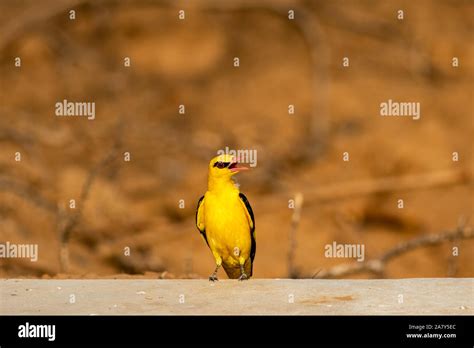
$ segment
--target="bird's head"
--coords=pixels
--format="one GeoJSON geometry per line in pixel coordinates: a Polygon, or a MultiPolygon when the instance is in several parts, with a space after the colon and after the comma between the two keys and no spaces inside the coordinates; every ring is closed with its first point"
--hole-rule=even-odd
{"type": "Polygon", "coordinates": [[[234,175],[241,171],[248,170],[248,167],[240,166],[238,163],[238,157],[226,154],[221,155],[217,156],[212,159],[209,164],[209,177],[213,179],[230,179],[234,175]]]}

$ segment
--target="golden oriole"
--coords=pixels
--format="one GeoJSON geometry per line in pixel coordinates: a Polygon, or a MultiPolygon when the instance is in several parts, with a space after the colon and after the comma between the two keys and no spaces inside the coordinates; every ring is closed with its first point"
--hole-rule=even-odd
{"type": "Polygon", "coordinates": [[[218,280],[217,272],[222,265],[229,278],[243,280],[252,276],[253,262],[256,253],[255,222],[251,206],[244,194],[240,193],[232,177],[239,172],[249,168],[239,166],[235,156],[224,154],[212,159],[209,164],[208,183],[208,190],[199,200],[196,215],[196,226],[213,254],[216,264],[216,268],[209,278],[210,282],[218,280]]]}

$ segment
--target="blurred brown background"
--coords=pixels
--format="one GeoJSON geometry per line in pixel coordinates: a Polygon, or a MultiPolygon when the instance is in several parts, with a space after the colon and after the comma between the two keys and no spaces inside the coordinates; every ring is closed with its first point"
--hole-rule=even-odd
{"type": "MultiPolygon", "coordinates": [[[[297,191],[303,193],[304,201],[295,239],[294,264],[300,278],[351,260],[324,258],[324,246],[329,243],[364,243],[366,260],[377,257],[398,243],[426,234],[456,229],[459,219],[472,217],[472,185],[465,175],[445,185],[401,192],[394,189],[333,200],[317,200],[313,196],[317,190],[349,183],[415,175],[436,175],[439,171],[472,173],[473,62],[473,1],[275,1],[271,2],[219,1],[168,2],[162,1],[1,1],[0,5],[0,72],[1,76],[0,151],[0,242],[39,243],[39,261],[1,259],[0,277],[104,277],[131,274],[149,277],[207,277],[213,268],[213,258],[194,225],[195,206],[207,185],[207,164],[219,148],[258,150],[258,166],[238,179],[256,214],[257,249],[254,277],[288,277],[289,232],[293,212],[287,204],[297,191]],[[421,102],[421,119],[379,117],[379,104],[387,100],[421,102]],[[96,102],[96,119],[55,117],[55,103],[63,100],[96,102]],[[68,238],[69,266],[60,264],[61,236],[66,231],[68,238]],[[69,199],[76,199],[79,209],[69,210],[69,199]],[[350,57],[350,67],[342,68],[342,57],[350,57]],[[122,153],[131,152],[131,162],[123,162],[122,153]],[[185,9],[186,20],[178,20],[178,10],[185,9]],[[460,67],[452,68],[452,57],[459,57],[460,67]],[[184,116],[177,113],[180,103],[187,107],[184,116]],[[22,162],[14,162],[15,152],[22,152],[22,162]],[[345,150],[350,153],[350,162],[341,161],[345,150]],[[397,10],[404,10],[404,21],[397,20],[397,10]],[[21,68],[14,67],[14,57],[21,57],[21,68]],[[233,57],[240,57],[240,68],[233,67],[233,57]],[[288,115],[288,104],[295,105],[295,115],[288,115]],[[295,9],[295,20],[288,20],[289,9],[295,9]],[[124,67],[123,57],[131,58],[131,67],[124,67]],[[452,152],[459,152],[459,162],[452,162],[452,152]],[[404,209],[397,209],[397,199],[404,199],[404,209]],[[76,20],[69,20],[70,9],[76,10],[76,20]],[[123,256],[124,247],[130,247],[131,256],[123,256]],[[182,198],[186,208],[177,206],[182,198]]],[[[474,277],[473,240],[464,240],[414,250],[388,263],[385,277],[474,277]],[[450,257],[453,244],[461,249],[459,257],[450,257]]],[[[371,273],[360,273],[356,277],[371,277],[371,273]]]]}

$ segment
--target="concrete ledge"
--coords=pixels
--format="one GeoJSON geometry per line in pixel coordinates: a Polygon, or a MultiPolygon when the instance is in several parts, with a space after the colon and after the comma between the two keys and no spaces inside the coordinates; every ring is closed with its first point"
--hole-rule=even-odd
{"type": "Polygon", "coordinates": [[[240,314],[313,315],[390,315],[394,314],[417,315],[474,315],[474,278],[441,278],[434,279],[362,280],[300,280],[278,279],[253,279],[243,282],[224,280],[214,283],[204,280],[28,280],[5,279],[0,280],[0,314],[5,315],[21,314],[26,315],[44,315],[51,314],[70,315],[74,314],[89,315],[161,315],[176,314],[197,315],[201,314],[230,315],[240,314]],[[75,296],[75,303],[70,303],[71,295],[75,296]]]}

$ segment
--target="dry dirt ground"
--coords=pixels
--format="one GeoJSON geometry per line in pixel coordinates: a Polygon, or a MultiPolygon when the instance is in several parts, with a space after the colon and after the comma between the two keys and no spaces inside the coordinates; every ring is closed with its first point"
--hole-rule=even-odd
{"type": "MultiPolygon", "coordinates": [[[[221,148],[258,150],[258,166],[238,179],[256,214],[257,248],[254,272],[256,278],[287,277],[288,236],[292,212],[287,203],[298,191],[306,196],[296,237],[295,262],[300,276],[311,276],[315,271],[352,260],[325,258],[323,249],[327,243],[364,243],[367,260],[398,243],[426,233],[436,233],[456,227],[459,218],[472,216],[472,183],[405,192],[374,194],[329,202],[310,201],[311,190],[331,184],[458,169],[472,174],[472,139],[474,51],[473,42],[474,3],[470,1],[336,1],[277,1],[254,6],[237,1],[220,7],[216,1],[198,1],[183,5],[187,19],[178,20],[179,7],[158,1],[73,1],[71,7],[59,1],[1,1],[0,6],[0,177],[28,187],[26,200],[8,185],[0,186],[0,241],[39,244],[39,261],[11,259],[1,261],[0,277],[145,277],[207,277],[214,267],[212,257],[194,226],[195,205],[206,189],[207,162],[221,148]],[[34,191],[67,213],[70,199],[78,199],[87,176],[118,139],[121,152],[131,152],[131,162],[117,159],[102,169],[93,182],[80,219],[71,234],[68,272],[60,273],[58,220],[55,214],[34,204],[31,197],[34,191]],[[56,118],[54,104],[63,100],[96,102],[96,120],[56,118]],[[421,119],[379,117],[379,104],[389,99],[421,102],[421,119]],[[287,20],[287,8],[296,8],[296,21],[287,20]],[[350,57],[350,67],[342,68],[342,57],[350,57]],[[406,16],[401,22],[395,16],[402,7],[406,16]],[[21,69],[14,66],[14,57],[22,57],[21,69]],[[70,7],[77,11],[75,20],[68,19],[70,7]],[[124,67],[123,57],[131,57],[131,67],[124,67]],[[15,152],[22,152],[22,162],[14,162],[15,152]],[[240,68],[233,67],[233,57],[240,57],[240,68]],[[295,105],[295,115],[288,115],[288,104],[295,105]],[[180,103],[187,107],[184,115],[177,113],[180,103]],[[350,162],[342,161],[344,151],[350,152],[350,162]],[[459,67],[453,68],[452,57],[459,57],[459,67]],[[459,152],[459,162],[452,161],[452,152],[459,152]],[[397,208],[397,199],[404,199],[404,209],[397,208]],[[132,254],[123,256],[128,246],[132,254]]],[[[460,241],[409,252],[387,265],[386,278],[417,277],[474,277],[474,241],[460,241]],[[453,246],[459,247],[459,257],[451,257],[453,246]]]]}

